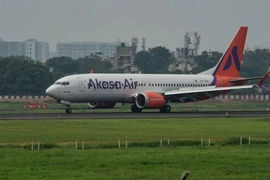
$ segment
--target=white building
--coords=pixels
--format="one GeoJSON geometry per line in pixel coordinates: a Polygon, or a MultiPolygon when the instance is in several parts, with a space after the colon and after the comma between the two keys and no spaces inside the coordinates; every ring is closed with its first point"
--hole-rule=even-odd
{"type": "Polygon", "coordinates": [[[15,42],[3,41],[1,38],[0,41],[0,57],[19,56],[25,56],[30,58],[36,61],[40,61],[45,62],[48,58],[49,60],[49,45],[48,43],[36,41],[36,39],[29,39],[23,42],[15,42]]]}
{"type": "Polygon", "coordinates": [[[45,61],[49,59],[49,45],[48,43],[36,41],[36,39],[29,39],[25,41],[25,56],[26,56],[36,61],[47,62],[45,61]]]}
{"type": "Polygon", "coordinates": [[[36,60],[36,40],[34,39],[29,39],[25,41],[25,56],[30,58],[34,60],[36,60]]]}
{"type": "Polygon", "coordinates": [[[46,62],[49,58],[49,54],[50,56],[49,51],[49,44],[44,42],[39,42],[40,49],[40,53],[38,55],[37,59],[39,59],[43,62],[46,62]]]}
{"type": "Polygon", "coordinates": [[[100,57],[104,58],[113,57],[115,56],[116,51],[116,47],[117,47],[119,43],[99,42],[72,42],[68,43],[57,43],[57,56],[59,57],[63,56],[70,57],[73,59],[77,59],[83,57],[88,56],[91,54],[93,54],[98,53],[100,57]]]}
{"type": "Polygon", "coordinates": [[[18,56],[24,56],[25,52],[25,46],[24,42],[13,42],[5,41],[1,39],[0,40],[0,57],[18,56]]]}

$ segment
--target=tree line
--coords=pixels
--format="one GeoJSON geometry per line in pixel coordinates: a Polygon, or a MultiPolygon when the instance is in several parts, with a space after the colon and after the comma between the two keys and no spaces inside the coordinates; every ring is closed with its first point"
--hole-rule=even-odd
{"type": "MultiPolygon", "coordinates": [[[[68,57],[57,57],[49,59],[43,64],[40,62],[32,60],[26,57],[19,56],[13,57],[0,57],[0,95],[44,95],[46,88],[55,82],[55,80],[70,74],[89,73],[93,69],[95,73],[113,73],[118,71],[112,70],[111,62],[102,60],[97,54],[91,54],[91,55],[75,60],[68,57]]],[[[172,52],[171,52],[165,47],[158,46],[158,47],[151,48],[146,51],[137,52],[134,59],[134,63],[142,73],[155,73],[159,74],[164,73],[173,73],[182,74],[186,73],[191,74],[195,74],[211,68],[216,65],[216,64],[222,55],[223,54],[217,51],[204,51],[199,55],[194,57],[193,65],[195,67],[190,71],[183,71],[177,70],[173,72],[168,71],[170,65],[176,60],[172,52]]],[[[244,52],[243,61],[240,73],[241,77],[248,77],[261,76],[268,70],[270,63],[270,53],[269,49],[262,48],[258,48],[253,50],[249,49],[244,52]]],[[[246,90],[242,90],[238,91],[233,91],[233,93],[241,94],[244,93],[255,93],[258,91],[246,90]]]]}
{"type": "Polygon", "coordinates": [[[107,61],[102,61],[100,57],[94,54],[89,56],[74,60],[68,57],[57,57],[47,60],[45,64],[43,64],[39,61],[35,61],[23,56],[19,56],[5,57],[0,58],[0,95],[44,95],[46,89],[58,79],[67,75],[82,73],[90,73],[91,68],[95,72],[99,73],[103,72],[110,73],[112,68],[112,64],[107,61]]]}

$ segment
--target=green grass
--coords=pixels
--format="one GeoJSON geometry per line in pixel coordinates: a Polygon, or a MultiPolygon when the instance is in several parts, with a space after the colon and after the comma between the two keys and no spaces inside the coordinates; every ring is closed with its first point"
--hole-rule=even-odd
{"type": "Polygon", "coordinates": [[[269,138],[270,126],[270,117],[232,118],[179,118],[157,119],[141,119],[81,120],[34,120],[0,121],[0,179],[10,180],[31,179],[119,179],[179,179],[184,170],[190,172],[190,179],[196,180],[205,179],[215,180],[236,179],[248,180],[255,179],[270,179],[270,142],[269,138]],[[204,137],[204,147],[200,147],[200,137],[204,137]],[[243,136],[243,146],[239,145],[239,136],[243,136]],[[252,143],[248,146],[248,136],[252,136],[252,143]],[[85,150],[82,150],[81,140],[85,142],[85,150]],[[211,147],[208,147],[208,137],[211,137],[211,147]],[[31,141],[34,141],[34,151],[31,151],[31,141]],[[118,139],[121,139],[121,149],[118,148],[118,139]],[[78,140],[78,150],[75,149],[75,140],[78,140]],[[39,151],[37,149],[37,141],[41,142],[39,151]],[[128,149],[125,148],[125,140],[128,140],[128,149]],[[163,147],[160,147],[160,139],[163,139],[163,147]],[[167,139],[170,139],[170,145],[167,144],[167,139]]]}
{"type": "MultiPolygon", "coordinates": [[[[240,110],[253,110],[251,111],[260,110],[265,110],[270,109],[269,103],[266,101],[231,101],[227,102],[215,101],[207,100],[209,101],[204,101],[192,103],[171,103],[172,109],[173,112],[190,111],[216,111],[225,110],[229,111],[240,110]]],[[[24,108],[24,102],[9,102],[5,101],[0,103],[0,114],[15,113],[64,113],[65,106],[60,104],[52,103],[47,104],[48,109],[42,109],[24,108]]],[[[72,104],[72,108],[74,108],[73,113],[86,113],[109,112],[130,112],[130,108],[131,104],[121,105],[123,104],[116,104],[115,108],[109,109],[90,109],[86,103],[82,103],[78,104],[72,104]],[[85,108],[83,109],[75,109],[77,108],[85,108]]],[[[158,110],[145,109],[144,112],[158,112],[158,110]]]]}
{"type": "Polygon", "coordinates": [[[200,139],[201,137],[214,139],[245,136],[246,137],[250,136],[254,138],[257,137],[269,137],[270,127],[270,117],[231,118],[225,117],[223,118],[185,118],[147,119],[115,119],[105,120],[101,119],[85,120],[24,120],[0,121],[0,143],[25,142],[37,141],[44,142],[69,142],[77,140],[80,141],[93,141],[97,142],[102,141],[118,142],[118,139],[133,141],[147,141],[165,139],[200,139]]]}
{"type": "Polygon", "coordinates": [[[237,179],[248,180],[259,179],[268,180],[270,177],[270,166],[268,166],[270,159],[270,150],[269,146],[265,147],[249,147],[245,146],[241,147],[214,147],[208,148],[192,147],[170,148],[158,148],[152,149],[146,148],[87,150],[61,149],[57,149],[38,151],[31,151],[20,149],[7,149],[9,148],[0,149],[0,177],[5,180],[12,179],[69,179],[123,179],[151,179],[155,180],[168,179],[179,179],[184,171],[190,172],[189,179],[197,180],[206,179],[214,180],[237,179]]]}

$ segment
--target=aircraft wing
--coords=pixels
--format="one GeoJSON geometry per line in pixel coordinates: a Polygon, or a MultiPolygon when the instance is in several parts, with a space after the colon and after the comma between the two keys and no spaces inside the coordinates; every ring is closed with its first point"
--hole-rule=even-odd
{"type": "Polygon", "coordinates": [[[189,102],[193,101],[196,102],[196,101],[210,98],[214,99],[215,96],[222,94],[222,92],[226,92],[231,90],[240,89],[249,89],[257,86],[255,85],[245,85],[241,86],[237,86],[221,87],[210,86],[206,88],[183,88],[179,90],[169,91],[164,93],[164,95],[168,100],[175,101],[189,102]]]}
{"type": "Polygon", "coordinates": [[[210,86],[206,88],[182,88],[181,90],[177,90],[169,91],[163,94],[166,96],[173,95],[187,94],[198,93],[214,92],[217,91],[217,92],[221,91],[225,91],[239,89],[246,89],[256,87],[255,85],[245,85],[241,86],[234,86],[222,87],[210,86]]]}
{"type": "Polygon", "coordinates": [[[242,89],[248,89],[256,87],[262,87],[262,88],[267,90],[268,89],[263,86],[264,81],[266,80],[270,73],[270,71],[269,71],[261,78],[259,82],[253,85],[230,86],[226,87],[218,87],[214,86],[202,87],[182,88],[178,90],[168,91],[164,93],[164,96],[169,100],[174,101],[178,101],[187,102],[194,101],[211,98],[213,99],[216,96],[222,94],[222,92],[226,92],[231,90],[242,89]]]}

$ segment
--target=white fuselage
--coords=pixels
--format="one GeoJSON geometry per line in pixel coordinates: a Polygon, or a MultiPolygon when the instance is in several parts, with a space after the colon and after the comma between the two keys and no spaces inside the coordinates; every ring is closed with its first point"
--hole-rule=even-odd
{"type": "Polygon", "coordinates": [[[56,99],[61,100],[72,102],[132,102],[132,97],[139,93],[148,92],[153,92],[162,93],[174,90],[181,90],[182,88],[193,87],[202,87],[209,86],[213,82],[214,78],[212,75],[193,75],[159,74],[101,74],[95,73],[93,74],[80,74],[67,76],[60,79],[56,81],[53,85],[48,88],[46,92],[50,92],[49,94],[56,99]]]}

